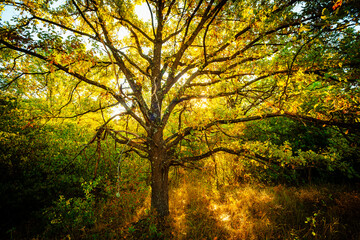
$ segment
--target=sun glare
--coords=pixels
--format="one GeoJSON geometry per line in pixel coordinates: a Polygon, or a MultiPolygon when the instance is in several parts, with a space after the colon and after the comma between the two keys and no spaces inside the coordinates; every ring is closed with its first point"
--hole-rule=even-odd
{"type": "Polygon", "coordinates": [[[151,18],[151,14],[149,10],[148,6],[145,2],[140,5],[136,5],[135,8],[135,12],[141,20],[146,22],[150,20],[151,18]]]}
{"type": "Polygon", "coordinates": [[[207,108],[209,106],[209,102],[207,98],[201,98],[199,99],[194,99],[193,102],[196,107],[203,108],[207,108]]]}

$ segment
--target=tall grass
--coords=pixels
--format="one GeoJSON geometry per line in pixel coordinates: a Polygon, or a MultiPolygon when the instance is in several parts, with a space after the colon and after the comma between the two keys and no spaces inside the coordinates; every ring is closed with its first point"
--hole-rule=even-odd
{"type": "Polygon", "coordinates": [[[159,226],[157,220],[150,212],[150,195],[148,190],[133,188],[123,191],[120,197],[113,196],[102,202],[98,202],[95,211],[96,222],[92,228],[84,228],[82,234],[78,235],[83,239],[177,239],[181,240],[192,239],[209,239],[213,240],[230,239],[328,239],[332,240],[353,239],[360,240],[360,191],[342,186],[331,185],[294,187],[288,187],[283,185],[271,186],[256,184],[237,184],[222,186],[212,183],[207,176],[196,173],[189,173],[172,180],[172,184],[169,195],[170,199],[170,215],[164,229],[159,226]]]}
{"type": "Polygon", "coordinates": [[[296,187],[252,185],[248,184],[228,186],[218,188],[201,180],[197,177],[184,177],[183,182],[172,189],[170,194],[171,224],[174,239],[360,239],[360,193],[356,191],[349,191],[338,186],[314,186],[296,187]]]}

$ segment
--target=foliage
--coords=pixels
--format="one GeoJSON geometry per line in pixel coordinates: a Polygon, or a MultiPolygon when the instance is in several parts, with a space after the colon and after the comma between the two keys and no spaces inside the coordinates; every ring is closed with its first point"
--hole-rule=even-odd
{"type": "MultiPolygon", "coordinates": [[[[1,107],[0,120],[1,124],[0,133],[0,144],[1,184],[0,193],[2,197],[0,206],[2,214],[1,225],[1,229],[7,230],[14,227],[18,224],[23,225],[32,217],[37,218],[36,213],[48,200],[48,193],[46,187],[42,185],[42,181],[46,178],[46,174],[39,160],[44,157],[44,151],[47,147],[46,142],[36,136],[41,135],[37,127],[37,123],[33,121],[25,121],[24,114],[18,107],[19,101],[13,96],[5,94],[1,96],[1,107]]],[[[32,230],[36,231],[36,225],[34,225],[32,230]]]]}
{"type": "Polygon", "coordinates": [[[170,235],[168,230],[165,228],[170,226],[167,225],[169,224],[163,223],[159,224],[158,219],[156,216],[156,213],[150,214],[148,212],[147,216],[144,217],[131,226],[129,227],[128,231],[129,235],[129,239],[171,239],[173,236],[170,235]]]}
{"type": "Polygon", "coordinates": [[[331,129],[324,128],[310,123],[300,123],[296,121],[289,119],[270,119],[257,123],[248,123],[243,133],[245,140],[250,141],[252,140],[264,142],[268,141],[272,144],[280,146],[281,145],[288,144],[294,152],[311,150],[317,152],[320,150],[325,149],[329,146],[329,140],[331,137],[331,129]]]}
{"type": "MultiPolygon", "coordinates": [[[[11,102],[4,101],[2,117],[8,121],[1,121],[4,132],[14,131],[13,135],[3,135],[1,147],[8,150],[3,152],[2,163],[5,167],[6,160],[16,160],[15,156],[23,156],[17,165],[8,165],[2,179],[2,187],[6,187],[6,195],[9,202],[5,202],[6,198],[2,197],[2,201],[14,217],[19,210],[21,218],[32,223],[30,230],[21,230],[19,222],[6,225],[8,230],[7,236],[21,236],[21,231],[44,239],[52,237],[117,239],[124,236],[130,239],[151,239],[168,238],[186,239],[190,238],[245,239],[300,239],[304,237],[311,239],[343,239],[358,239],[360,195],[356,190],[348,190],[335,185],[289,188],[281,185],[273,186],[258,185],[253,181],[262,176],[263,165],[259,165],[253,172],[252,184],[239,185],[235,182],[225,181],[231,176],[233,163],[225,154],[215,154],[215,162],[211,159],[202,163],[203,171],[196,170],[171,172],[170,179],[173,186],[170,190],[171,214],[167,223],[158,224],[156,216],[149,214],[150,202],[147,181],[150,166],[135,156],[122,153],[120,181],[117,180],[116,168],[122,148],[114,148],[114,143],[109,140],[102,143],[102,159],[99,164],[98,177],[92,181],[96,160],[88,163],[90,156],[98,153],[91,146],[73,163],[74,155],[79,149],[74,147],[74,140],[79,144],[86,144],[89,137],[85,135],[82,125],[65,122],[59,128],[57,124],[44,126],[41,132],[35,120],[33,128],[21,128],[29,123],[21,118],[24,114],[15,115],[17,111],[22,111],[21,103],[14,98],[11,102]],[[38,221],[39,229],[34,229],[34,215],[38,221]],[[40,200],[36,205],[30,203],[33,197],[40,200]],[[35,174],[45,174],[46,178],[40,178],[35,174]],[[214,163],[217,164],[217,174],[214,174],[214,163]],[[21,148],[19,144],[27,144],[28,148],[21,148]],[[8,159],[3,153],[12,153],[8,159]],[[28,210],[18,206],[31,206],[28,210]],[[215,184],[214,178],[218,178],[219,185],[215,184]],[[29,145],[29,137],[34,145],[29,145]],[[120,197],[116,197],[116,192],[120,192],[120,197]],[[16,166],[20,171],[13,172],[16,166]],[[107,161],[112,161],[110,168],[107,161]],[[23,215],[27,210],[29,215],[23,215]],[[46,232],[42,233],[46,225],[46,232]]],[[[277,129],[282,129],[286,134],[272,135],[264,130],[274,125],[263,123],[250,126],[246,135],[253,138],[246,140],[247,146],[259,154],[266,151],[284,159],[291,157],[292,161],[284,163],[292,165],[297,157],[303,161],[325,161],[328,154],[321,160],[315,151],[320,148],[311,145],[311,150],[298,149],[296,153],[290,145],[299,142],[287,140],[297,128],[287,121],[277,129]],[[259,137],[256,144],[254,136],[259,137]]],[[[334,147],[338,145],[345,155],[350,152],[346,139],[338,137],[330,130],[326,143],[334,147]]],[[[273,178],[281,176],[281,167],[273,178]]],[[[326,167],[335,165],[325,162],[326,167]]],[[[251,163],[243,160],[242,164],[251,163]]]]}
{"type": "Polygon", "coordinates": [[[301,123],[293,120],[283,119],[271,119],[260,122],[247,124],[243,132],[242,140],[242,144],[246,146],[253,152],[261,156],[267,163],[251,160],[244,159],[241,166],[246,169],[242,174],[251,174],[253,179],[270,182],[279,182],[295,184],[300,184],[306,182],[318,181],[323,182],[331,182],[336,175],[336,181],[347,181],[359,177],[359,171],[358,164],[360,159],[356,151],[357,145],[354,145],[351,138],[355,139],[356,135],[350,135],[345,137],[334,128],[327,128],[323,126],[301,123]]]}
{"type": "Polygon", "coordinates": [[[49,234],[53,234],[58,237],[61,232],[64,236],[68,235],[72,238],[79,238],[81,235],[81,233],[85,233],[87,228],[93,227],[96,221],[95,214],[95,197],[92,192],[97,186],[101,180],[101,178],[99,178],[94,181],[87,182],[83,182],[82,186],[85,197],[75,197],[67,199],[61,194],[58,201],[54,205],[54,206],[46,210],[45,214],[49,220],[52,226],[49,234]]]}
{"type": "Polygon", "coordinates": [[[72,123],[63,124],[62,127],[54,125],[46,125],[41,121],[33,118],[28,112],[27,104],[33,103],[21,101],[17,98],[5,95],[1,97],[1,135],[0,144],[1,154],[0,158],[1,170],[1,210],[3,213],[1,219],[1,227],[5,232],[10,228],[12,233],[28,232],[28,235],[34,235],[42,232],[44,226],[45,220],[42,215],[43,209],[51,204],[61,193],[65,193],[69,195],[76,195],[80,189],[80,177],[85,178],[89,176],[86,172],[85,166],[81,166],[82,163],[73,162],[73,152],[78,150],[74,140],[76,138],[80,143],[87,138],[85,134],[81,134],[72,123]],[[71,165],[71,171],[68,170],[71,165]]]}

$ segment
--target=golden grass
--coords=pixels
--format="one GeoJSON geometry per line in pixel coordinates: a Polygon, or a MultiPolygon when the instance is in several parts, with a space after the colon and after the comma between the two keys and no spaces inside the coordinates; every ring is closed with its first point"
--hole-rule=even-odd
{"type": "Polygon", "coordinates": [[[156,222],[149,212],[150,206],[150,197],[149,192],[145,191],[122,196],[121,198],[112,198],[99,209],[99,220],[95,226],[89,233],[100,239],[156,239],[160,236],[164,239],[195,240],[208,239],[215,240],[227,239],[231,240],[244,239],[328,239],[332,240],[353,239],[360,240],[360,192],[343,188],[339,186],[317,186],[289,187],[281,185],[275,186],[268,186],[257,184],[245,184],[217,187],[215,183],[210,183],[208,176],[184,174],[173,183],[169,191],[170,203],[170,214],[167,229],[156,228],[156,222]],[[142,199],[139,203],[133,202],[142,199]]]}
{"type": "Polygon", "coordinates": [[[360,213],[360,197],[359,192],[350,192],[345,194],[341,190],[335,191],[327,187],[311,187],[291,188],[280,185],[273,187],[247,184],[217,188],[203,182],[197,178],[189,178],[181,184],[171,189],[170,196],[171,226],[174,239],[360,239],[360,213]]]}

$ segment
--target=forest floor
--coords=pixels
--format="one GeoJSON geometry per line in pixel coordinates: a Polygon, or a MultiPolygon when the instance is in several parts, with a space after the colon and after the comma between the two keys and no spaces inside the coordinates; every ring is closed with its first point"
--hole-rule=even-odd
{"type": "Polygon", "coordinates": [[[204,188],[201,184],[188,183],[171,191],[171,225],[175,239],[356,239],[360,239],[360,192],[342,186],[326,185],[319,186],[287,187],[282,185],[272,186],[265,186],[248,184],[210,189],[204,188]]]}
{"type": "MultiPolygon", "coordinates": [[[[360,240],[360,186],[321,184],[308,185],[293,187],[282,185],[271,185],[255,183],[247,183],[217,186],[208,176],[203,177],[187,175],[172,181],[169,194],[170,216],[159,224],[158,219],[149,212],[150,206],[150,193],[149,188],[140,190],[122,191],[120,197],[115,195],[97,201],[94,207],[89,208],[87,202],[82,200],[73,205],[71,200],[64,200],[62,206],[62,221],[56,223],[52,221],[45,233],[33,238],[26,238],[24,234],[16,236],[15,231],[11,239],[161,239],[197,240],[204,239],[218,240],[223,239],[231,240],[264,239],[303,239],[360,240]],[[90,215],[93,220],[90,225],[85,224],[90,215]]],[[[34,227],[33,222],[29,227],[34,227]]]]}
{"type": "Polygon", "coordinates": [[[343,185],[310,185],[299,187],[288,187],[283,185],[271,186],[256,184],[242,184],[218,187],[200,180],[184,178],[172,187],[170,191],[170,215],[164,229],[160,229],[151,215],[146,211],[150,205],[149,195],[144,201],[141,208],[137,210],[135,214],[129,217],[126,224],[120,224],[121,227],[113,225],[113,237],[117,239],[214,239],[339,239],[360,239],[360,193],[356,188],[343,185]]]}

